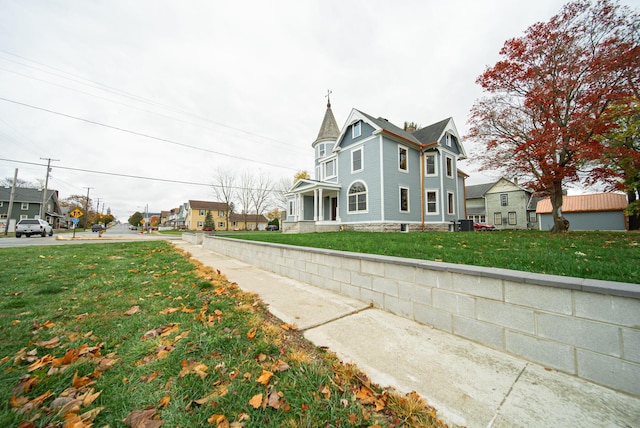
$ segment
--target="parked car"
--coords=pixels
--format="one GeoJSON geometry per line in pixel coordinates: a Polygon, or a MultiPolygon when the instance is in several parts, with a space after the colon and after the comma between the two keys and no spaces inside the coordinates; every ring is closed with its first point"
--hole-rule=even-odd
{"type": "Polygon", "coordinates": [[[138,228],[138,227],[134,225],[130,225],[129,228],[131,230],[136,230],[137,232],[138,228]]]}
{"type": "Polygon", "coordinates": [[[277,225],[267,225],[266,228],[267,231],[275,231],[279,230],[279,226],[277,225]]]}
{"type": "Polygon", "coordinates": [[[487,223],[474,223],[474,229],[476,230],[487,231],[491,231],[496,230],[495,226],[491,224],[487,223]]]}
{"type": "Polygon", "coordinates": [[[43,220],[39,219],[23,219],[18,222],[16,226],[15,233],[16,238],[20,238],[23,234],[27,237],[30,237],[32,235],[41,235],[42,237],[49,236],[53,236],[53,229],[51,225],[47,222],[43,220]]]}
{"type": "Polygon", "coordinates": [[[91,229],[93,233],[94,232],[99,232],[105,229],[104,225],[100,224],[94,224],[91,229]]]}

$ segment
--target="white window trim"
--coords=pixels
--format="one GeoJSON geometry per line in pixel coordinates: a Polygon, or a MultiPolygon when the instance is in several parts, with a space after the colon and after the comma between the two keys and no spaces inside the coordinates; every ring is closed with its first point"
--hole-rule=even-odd
{"type": "Polygon", "coordinates": [[[409,173],[409,151],[407,146],[405,146],[398,144],[398,153],[397,151],[398,157],[398,161],[397,163],[398,171],[405,173],[409,173]],[[405,157],[406,169],[404,169],[400,168],[400,153],[402,149],[404,149],[406,158],[405,157]]]}
{"type": "Polygon", "coordinates": [[[361,146],[359,147],[354,149],[350,151],[351,163],[351,173],[353,173],[360,172],[364,170],[364,154],[363,147],[361,146]],[[360,151],[360,169],[355,170],[354,167],[354,153],[358,151],[360,151]]]}
{"type": "Polygon", "coordinates": [[[447,191],[447,214],[450,215],[455,215],[456,213],[456,209],[455,193],[451,191],[447,191]],[[451,200],[451,204],[449,204],[450,199],[451,200]]]}
{"type": "Polygon", "coordinates": [[[21,202],[21,210],[28,210],[29,208],[29,203],[27,203],[23,202],[22,204],[21,202]]]}
{"type": "Polygon", "coordinates": [[[218,227],[221,229],[225,228],[225,222],[221,221],[219,222],[218,223],[218,227]]]}
{"type": "Polygon", "coordinates": [[[503,206],[508,206],[509,204],[508,199],[508,195],[507,193],[503,193],[499,195],[500,201],[500,205],[503,206]],[[503,201],[503,197],[504,199],[504,204],[503,201]]]}
{"type": "Polygon", "coordinates": [[[362,122],[363,121],[359,120],[355,122],[354,122],[352,126],[352,139],[359,137],[362,135],[362,122]]]}
{"type": "Polygon", "coordinates": [[[296,214],[296,205],[295,200],[292,199],[287,202],[289,202],[289,206],[288,207],[289,211],[288,215],[291,216],[295,216],[296,214]]]}
{"type": "MultiPolygon", "coordinates": [[[[367,185],[364,181],[360,180],[354,180],[347,188],[347,214],[368,214],[369,204],[368,198],[369,194],[369,190],[367,185]],[[351,195],[349,192],[350,188],[357,182],[361,182],[365,189],[365,199],[366,209],[361,211],[355,210],[357,211],[351,211],[350,208],[349,199],[351,195]]],[[[357,207],[357,197],[356,199],[356,209],[357,207]]]]}
{"type": "Polygon", "coordinates": [[[497,226],[502,224],[502,220],[503,220],[501,212],[494,212],[494,225],[497,226]],[[496,221],[499,216],[500,222],[496,221]]]}
{"type": "Polygon", "coordinates": [[[410,191],[409,187],[405,186],[399,186],[399,194],[398,192],[399,198],[399,204],[398,208],[400,213],[410,213],[410,191]],[[402,208],[402,189],[406,190],[407,196],[407,209],[403,211],[402,208]]]}
{"type": "Polygon", "coordinates": [[[449,147],[451,147],[452,143],[451,138],[451,134],[447,133],[445,135],[445,144],[449,147]]]}
{"type": "Polygon", "coordinates": [[[337,163],[335,158],[334,158],[322,163],[321,171],[322,173],[322,178],[324,179],[333,178],[337,176],[337,163]],[[331,175],[326,175],[326,168],[328,163],[332,163],[334,164],[333,169],[333,174],[331,175]]]}
{"type": "Polygon", "coordinates": [[[424,160],[425,164],[424,166],[425,176],[433,177],[438,176],[438,172],[437,155],[436,153],[433,153],[429,154],[425,154],[425,158],[424,160]],[[434,172],[433,174],[428,173],[427,170],[427,158],[433,158],[434,172]]]}
{"type": "Polygon", "coordinates": [[[320,157],[320,158],[325,156],[326,154],[326,149],[325,144],[319,144],[318,148],[319,150],[318,156],[320,157]]]}
{"type": "Polygon", "coordinates": [[[507,216],[508,218],[508,224],[511,225],[517,225],[517,215],[516,211],[509,211],[507,216]],[[512,217],[513,214],[513,223],[511,218],[512,217]]]}
{"type": "Polygon", "coordinates": [[[454,176],[454,172],[455,168],[454,161],[453,157],[446,155],[445,156],[445,168],[446,176],[449,178],[453,178],[454,176]],[[451,169],[450,173],[451,173],[450,175],[448,170],[447,172],[447,161],[450,160],[451,160],[451,169]]]}
{"type": "Polygon", "coordinates": [[[439,190],[437,189],[425,189],[425,214],[430,215],[439,215],[440,213],[439,194],[439,190]],[[436,206],[436,210],[433,212],[429,212],[428,209],[428,201],[427,194],[429,193],[431,192],[435,193],[436,206]]]}
{"type": "Polygon", "coordinates": [[[200,209],[199,212],[199,216],[206,216],[206,210],[200,209]]]}

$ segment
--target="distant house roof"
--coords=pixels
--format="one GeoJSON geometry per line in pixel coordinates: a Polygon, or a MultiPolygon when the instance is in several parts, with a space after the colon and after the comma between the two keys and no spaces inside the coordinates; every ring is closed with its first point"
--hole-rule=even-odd
{"type": "MultiPolygon", "coordinates": [[[[42,190],[32,188],[16,187],[14,197],[14,202],[20,202],[37,203],[42,204],[42,190]]],[[[0,187],[0,201],[10,201],[11,188],[5,187],[0,187]]],[[[48,200],[55,194],[57,195],[57,190],[47,189],[48,200]]]]}
{"type": "Polygon", "coordinates": [[[228,208],[228,204],[221,202],[207,201],[189,200],[189,206],[193,209],[205,209],[203,210],[226,211],[228,208]]]}
{"type": "MultiPolygon", "coordinates": [[[[615,193],[601,193],[597,194],[580,195],[568,196],[563,196],[562,212],[583,212],[606,211],[620,211],[625,209],[628,205],[626,195],[615,193]]],[[[550,214],[552,210],[551,202],[549,198],[545,198],[538,202],[536,209],[536,214],[550,214]]]]}
{"type": "Polygon", "coordinates": [[[479,198],[484,196],[487,191],[497,183],[497,181],[486,183],[476,185],[466,186],[466,199],[474,199],[479,198]]]}
{"type": "Polygon", "coordinates": [[[245,220],[249,223],[268,223],[269,220],[263,215],[249,214],[245,214],[235,213],[230,216],[230,221],[240,222],[244,222],[245,220]]]}

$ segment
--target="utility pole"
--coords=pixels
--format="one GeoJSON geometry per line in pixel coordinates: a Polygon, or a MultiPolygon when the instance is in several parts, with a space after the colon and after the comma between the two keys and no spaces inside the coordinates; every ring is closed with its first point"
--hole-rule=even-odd
{"type": "Polygon", "coordinates": [[[11,220],[12,210],[14,199],[16,187],[18,171],[18,167],[15,170],[13,183],[10,195],[10,199],[8,209],[7,218],[7,222],[5,226],[5,230],[4,232],[5,236],[8,235],[8,232],[11,220]]]}
{"type": "MultiPolygon", "coordinates": [[[[97,198],[96,215],[97,217],[100,211],[100,199],[102,198],[97,198]]],[[[97,223],[100,223],[100,221],[97,221],[97,223]]]]}
{"type": "Polygon", "coordinates": [[[89,197],[89,193],[90,189],[93,189],[90,187],[83,187],[87,189],[87,195],[85,203],[84,223],[84,227],[85,231],[87,227],[88,213],[89,215],[88,209],[89,197]]]}
{"type": "Polygon", "coordinates": [[[51,170],[50,165],[52,160],[53,161],[60,161],[56,159],[46,158],[40,158],[40,159],[48,161],[47,166],[46,177],[45,182],[45,186],[43,191],[43,195],[42,202],[40,210],[40,218],[45,221],[45,215],[46,211],[45,209],[45,205],[47,198],[47,197],[49,174],[51,170]]]}

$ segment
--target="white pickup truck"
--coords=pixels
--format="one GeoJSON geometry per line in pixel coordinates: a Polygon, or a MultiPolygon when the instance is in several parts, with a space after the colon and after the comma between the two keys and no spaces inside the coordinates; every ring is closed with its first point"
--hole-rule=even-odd
{"type": "Polygon", "coordinates": [[[53,229],[51,225],[47,222],[43,220],[39,219],[23,219],[18,222],[16,226],[15,233],[16,238],[20,238],[23,234],[27,237],[30,237],[32,235],[40,235],[44,237],[48,235],[51,236],[53,235],[53,229]]]}

